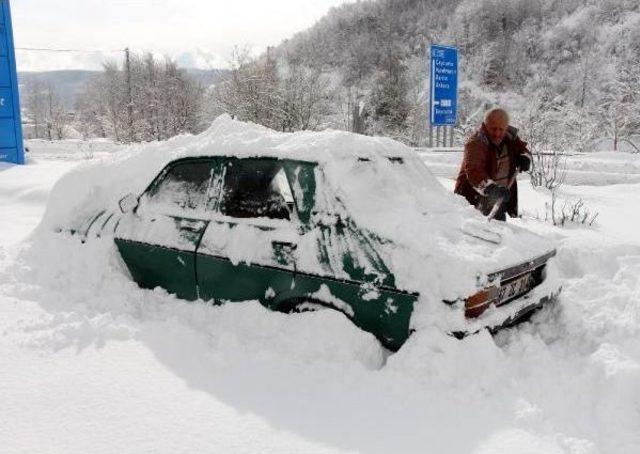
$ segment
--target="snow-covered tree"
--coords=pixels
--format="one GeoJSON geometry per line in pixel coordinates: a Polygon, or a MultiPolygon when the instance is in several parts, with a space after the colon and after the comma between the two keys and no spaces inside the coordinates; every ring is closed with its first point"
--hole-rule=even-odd
{"type": "MultiPolygon", "coordinates": [[[[402,138],[409,143],[418,143],[429,124],[419,118],[417,107],[421,102],[427,108],[429,101],[414,88],[428,87],[428,47],[433,43],[456,45],[460,51],[460,123],[456,129],[462,135],[477,126],[477,112],[489,105],[504,105],[517,118],[527,116],[528,100],[544,96],[551,100],[561,95],[567,127],[555,129],[556,133],[574,138],[602,134],[615,128],[628,141],[635,121],[621,127],[618,122],[602,122],[598,117],[616,120],[613,111],[604,110],[606,106],[619,105],[621,101],[614,99],[619,90],[607,84],[606,68],[613,62],[630,62],[640,51],[640,2],[629,0],[508,0],[380,0],[343,5],[334,9],[311,28],[286,41],[278,48],[299,57],[303,64],[329,74],[340,74],[343,87],[339,87],[333,110],[343,112],[346,119],[362,106],[370,128],[368,132],[398,136],[393,122],[374,120],[372,103],[382,99],[386,63],[389,48],[405,55],[398,63],[422,61],[423,69],[417,82],[413,76],[420,73],[410,66],[408,94],[409,114],[406,120],[409,133],[402,138]],[[593,122],[600,123],[600,130],[593,131],[593,122]]],[[[588,149],[588,144],[579,143],[578,149],[588,149]]],[[[344,121],[345,127],[350,127],[352,121],[344,121]]],[[[627,111],[625,119],[635,114],[627,111]]]]}
{"type": "Polygon", "coordinates": [[[67,118],[67,114],[62,104],[60,97],[52,85],[35,78],[28,83],[25,92],[25,106],[32,125],[34,138],[44,138],[48,140],[60,140],[64,138],[65,134],[65,127],[68,123],[67,118]]]}
{"type": "Polygon", "coordinates": [[[235,49],[231,57],[229,74],[218,83],[210,94],[207,103],[213,104],[211,111],[215,114],[226,112],[234,118],[257,123],[277,129],[280,125],[279,119],[281,115],[280,108],[280,97],[278,91],[278,84],[277,65],[274,57],[269,53],[261,59],[253,59],[248,49],[235,49]]]}
{"type": "Polygon", "coordinates": [[[277,56],[272,51],[260,58],[252,58],[247,50],[235,49],[230,63],[231,69],[229,73],[210,93],[207,102],[210,106],[211,116],[225,112],[240,120],[255,122],[278,130],[287,131],[315,129],[324,123],[324,119],[331,113],[330,104],[334,95],[329,86],[329,77],[318,70],[302,63],[296,56],[285,55],[277,56]]]}
{"type": "Polygon", "coordinates": [[[371,132],[378,134],[385,133],[399,138],[404,137],[407,129],[407,121],[411,107],[407,99],[408,87],[407,73],[408,69],[402,55],[397,52],[390,51],[386,58],[381,70],[375,78],[369,101],[373,123],[371,132]]]}
{"type": "Polygon", "coordinates": [[[318,70],[302,65],[300,60],[284,57],[279,73],[279,90],[280,94],[282,122],[281,130],[286,131],[317,129],[324,123],[324,118],[331,113],[330,105],[333,95],[329,86],[329,78],[318,70]]]}
{"type": "MultiPolygon", "coordinates": [[[[633,135],[640,134],[640,58],[620,61],[614,67],[614,72],[604,86],[598,112],[602,127],[608,137],[613,140],[613,149],[617,150],[621,140],[629,141],[633,135]]],[[[631,143],[638,150],[639,144],[631,143]]]]}
{"type": "Polygon", "coordinates": [[[122,142],[163,140],[178,134],[199,132],[202,128],[200,119],[202,88],[170,59],[157,60],[152,54],[139,55],[131,54],[128,75],[125,65],[114,62],[105,62],[103,73],[89,82],[78,101],[79,129],[85,134],[110,137],[122,142]]]}
{"type": "Polygon", "coordinates": [[[198,131],[202,123],[223,112],[279,130],[317,129],[326,126],[353,130],[362,133],[390,135],[411,144],[424,143],[428,128],[429,44],[457,45],[459,52],[459,124],[455,127],[457,143],[480,123],[483,110],[492,105],[503,105],[526,130],[532,109],[540,120],[555,125],[544,129],[550,144],[566,144],[575,150],[588,150],[590,139],[610,136],[615,142],[631,140],[638,133],[637,84],[634,80],[640,49],[640,2],[631,0],[379,0],[345,4],[332,10],[309,29],[294,36],[257,58],[242,49],[232,55],[228,76],[207,90],[206,96],[171,62],[161,64],[150,56],[131,56],[132,99],[129,103],[121,64],[106,65],[104,78],[93,85],[102,105],[98,106],[86,98],[80,116],[91,124],[84,129],[125,140],[156,140],[184,131],[198,131]]]}

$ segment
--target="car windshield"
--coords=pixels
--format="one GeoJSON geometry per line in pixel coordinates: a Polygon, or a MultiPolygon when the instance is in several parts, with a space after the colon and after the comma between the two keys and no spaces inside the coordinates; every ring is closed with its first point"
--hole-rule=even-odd
{"type": "Polygon", "coordinates": [[[208,200],[208,191],[213,175],[212,162],[200,161],[202,162],[187,162],[174,165],[167,173],[160,183],[149,192],[148,199],[151,204],[163,206],[170,208],[178,207],[183,210],[197,211],[206,209],[208,200]]]}

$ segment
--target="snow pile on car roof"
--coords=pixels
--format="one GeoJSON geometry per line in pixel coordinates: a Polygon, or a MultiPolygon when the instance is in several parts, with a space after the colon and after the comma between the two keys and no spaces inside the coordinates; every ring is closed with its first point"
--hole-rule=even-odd
{"type": "Polygon", "coordinates": [[[163,167],[170,162],[180,158],[219,155],[242,157],[257,157],[264,156],[321,162],[342,162],[346,160],[371,159],[379,155],[401,158],[406,156],[412,151],[399,143],[387,138],[362,136],[340,131],[280,133],[256,124],[236,121],[226,114],[217,118],[207,130],[196,136],[186,135],[178,136],[163,142],[148,143],[126,147],[123,152],[93,160],[71,172],[59,181],[52,192],[43,226],[52,229],[65,228],[84,219],[88,215],[102,209],[115,208],[118,200],[128,193],[140,194],[163,167]]]}

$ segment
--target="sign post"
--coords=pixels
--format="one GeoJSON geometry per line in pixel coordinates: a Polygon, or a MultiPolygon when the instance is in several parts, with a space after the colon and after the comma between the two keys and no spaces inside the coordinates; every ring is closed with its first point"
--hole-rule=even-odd
{"type": "Polygon", "coordinates": [[[4,161],[19,164],[24,164],[24,152],[17,75],[14,45],[9,0],[0,0],[0,161],[4,161]]]}
{"type": "MultiPolygon", "coordinates": [[[[458,50],[453,47],[438,45],[433,44],[430,49],[430,131],[435,126],[455,126],[457,119],[458,70],[458,50]]],[[[450,135],[452,141],[453,138],[453,128],[450,135]]],[[[445,141],[446,143],[446,128],[445,130],[445,141]]],[[[438,142],[439,140],[439,130],[438,133],[438,142]]]]}

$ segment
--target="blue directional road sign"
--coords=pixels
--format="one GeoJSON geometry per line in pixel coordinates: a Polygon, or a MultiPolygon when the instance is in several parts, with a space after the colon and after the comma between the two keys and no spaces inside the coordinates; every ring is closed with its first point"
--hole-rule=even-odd
{"type": "Polygon", "coordinates": [[[16,65],[14,45],[9,0],[0,0],[0,161],[6,161],[19,164],[24,164],[24,152],[22,134],[16,65]]]}
{"type": "Polygon", "coordinates": [[[430,60],[431,64],[430,73],[430,124],[433,126],[452,126],[456,124],[457,118],[458,65],[458,50],[452,47],[437,45],[431,45],[430,54],[430,60]]]}

